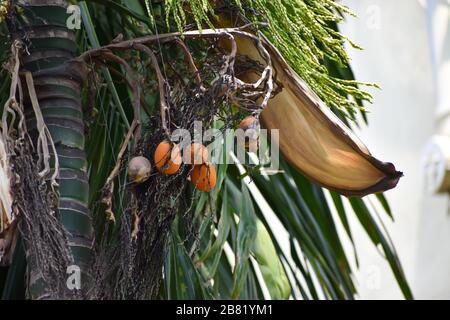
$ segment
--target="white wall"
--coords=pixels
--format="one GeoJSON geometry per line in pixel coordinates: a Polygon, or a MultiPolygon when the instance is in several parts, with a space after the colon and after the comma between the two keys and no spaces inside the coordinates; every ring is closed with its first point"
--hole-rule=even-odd
{"type": "MultiPolygon", "coordinates": [[[[420,170],[420,159],[426,142],[435,132],[435,116],[436,96],[433,82],[427,25],[426,12],[422,4],[427,1],[405,0],[345,0],[344,3],[357,13],[358,18],[348,18],[341,28],[342,32],[364,48],[363,52],[348,49],[352,58],[352,65],[358,80],[378,83],[384,89],[377,91],[373,91],[375,104],[368,106],[370,110],[368,127],[363,127],[359,134],[374,155],[382,160],[393,162],[405,175],[400,181],[398,187],[386,193],[395,215],[395,223],[391,223],[388,218],[384,220],[397,249],[415,297],[423,299],[442,298],[450,299],[450,218],[447,195],[434,196],[428,195],[424,192],[422,176],[420,170]]],[[[355,239],[360,260],[360,268],[356,275],[360,286],[361,298],[370,299],[381,299],[402,298],[388,266],[371,244],[357,222],[353,221],[352,225],[355,232],[355,239]],[[379,272],[379,283],[373,282],[379,272]]]]}

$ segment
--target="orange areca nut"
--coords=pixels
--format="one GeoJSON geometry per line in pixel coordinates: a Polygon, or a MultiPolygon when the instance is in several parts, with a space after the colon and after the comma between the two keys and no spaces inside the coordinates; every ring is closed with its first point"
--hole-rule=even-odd
{"type": "Polygon", "coordinates": [[[190,158],[190,164],[194,165],[206,163],[208,160],[208,152],[207,148],[203,145],[199,143],[192,143],[190,146],[190,154],[189,152],[190,158]]]}
{"type": "Polygon", "coordinates": [[[213,165],[207,163],[198,165],[194,165],[191,174],[191,181],[194,186],[200,191],[209,192],[215,187],[216,183],[216,171],[213,165]]]}
{"type": "Polygon", "coordinates": [[[256,117],[252,116],[248,116],[242,120],[239,125],[240,129],[244,130],[244,135],[237,135],[238,140],[238,144],[242,147],[247,151],[257,151],[258,149],[259,135],[260,125],[259,121],[256,117]]]}
{"type": "Polygon", "coordinates": [[[177,144],[166,141],[162,141],[158,146],[155,151],[154,158],[155,164],[158,170],[165,174],[172,174],[176,173],[179,169],[181,165],[182,161],[181,154],[180,150],[177,144]]]}
{"type": "Polygon", "coordinates": [[[238,127],[244,130],[251,129],[259,129],[259,122],[257,118],[251,115],[252,116],[248,116],[241,121],[238,127]]]}
{"type": "Polygon", "coordinates": [[[138,184],[145,182],[150,176],[151,172],[151,164],[149,160],[145,157],[141,156],[136,156],[138,157],[134,157],[129,161],[128,166],[128,175],[131,182],[138,184]]]}

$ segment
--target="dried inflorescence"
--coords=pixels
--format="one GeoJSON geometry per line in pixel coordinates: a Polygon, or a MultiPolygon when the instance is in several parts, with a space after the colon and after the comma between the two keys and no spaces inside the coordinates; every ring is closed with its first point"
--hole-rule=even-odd
{"type": "MultiPolygon", "coordinates": [[[[57,163],[53,143],[43,120],[38,126],[39,135],[33,140],[28,133],[24,112],[24,91],[28,90],[33,99],[34,88],[31,74],[26,74],[26,86],[19,76],[19,58],[22,47],[20,41],[15,41],[12,46],[12,53],[9,70],[11,74],[11,81],[10,96],[3,108],[1,137],[5,144],[5,150],[10,172],[9,176],[13,201],[11,207],[11,225],[19,231],[29,266],[27,276],[31,283],[36,283],[45,288],[36,299],[55,297],[78,297],[78,292],[68,292],[65,277],[67,268],[73,260],[68,244],[67,233],[60,223],[57,209],[58,197],[56,178],[58,171],[57,167],[51,173],[50,168],[51,155],[53,155],[53,166],[57,163]]],[[[18,234],[10,235],[10,246],[18,246],[18,234]]],[[[34,112],[38,118],[40,110],[35,98],[34,112]]]]}

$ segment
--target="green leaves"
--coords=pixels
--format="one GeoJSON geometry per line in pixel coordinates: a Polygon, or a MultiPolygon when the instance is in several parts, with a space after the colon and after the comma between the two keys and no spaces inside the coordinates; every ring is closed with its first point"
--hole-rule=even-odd
{"type": "MultiPolygon", "coordinates": [[[[320,286],[326,296],[333,298],[352,298],[355,292],[354,286],[350,276],[351,272],[347,258],[343,250],[341,242],[337,234],[334,221],[321,189],[313,185],[290,168],[284,161],[281,168],[287,173],[269,176],[268,179],[258,175],[253,177],[256,186],[268,203],[270,207],[292,238],[294,248],[290,248],[300,257],[304,255],[306,259],[311,266],[314,274],[319,280],[320,286]]],[[[304,293],[308,292],[307,288],[302,285],[304,293]]],[[[305,298],[312,298],[308,293],[305,298]]],[[[307,269],[303,266],[305,274],[307,269]]],[[[309,273],[303,276],[309,277],[309,273]]],[[[265,222],[270,225],[269,221],[265,222]]]]}
{"type": "MultiPolygon", "coordinates": [[[[222,255],[223,249],[229,235],[233,221],[233,211],[229,204],[228,192],[226,186],[223,195],[222,206],[219,221],[217,225],[217,234],[214,239],[210,241],[207,247],[203,252],[200,257],[198,261],[202,262],[211,257],[212,262],[209,268],[209,272],[212,274],[215,274],[222,255]]],[[[210,236],[214,237],[213,232],[210,236]]]]}
{"type": "MultiPolygon", "coordinates": [[[[375,220],[362,199],[354,198],[349,199],[351,205],[361,224],[374,244],[375,245],[381,245],[386,258],[393,272],[399,286],[403,294],[406,299],[413,299],[413,296],[406,279],[396,252],[392,242],[390,240],[382,231],[383,226],[380,226],[375,220]]],[[[386,203],[383,197],[380,202],[386,207],[386,203]]]]}
{"type": "MultiPolygon", "coordinates": [[[[285,299],[289,297],[291,291],[291,287],[279,255],[278,245],[273,243],[273,238],[257,214],[258,209],[246,182],[236,180],[232,182],[228,173],[221,188],[220,199],[216,202],[218,206],[220,215],[216,222],[210,223],[209,217],[204,219],[200,227],[200,247],[192,259],[201,277],[200,282],[206,285],[209,279],[213,279],[213,297],[227,299],[259,299],[265,297],[263,292],[266,288],[271,299],[285,299]]],[[[170,262],[166,267],[166,275],[172,279],[174,275],[176,262],[170,262]]],[[[205,203],[201,200],[206,193],[201,193],[197,206],[205,207],[205,203]]],[[[173,228],[174,237],[178,237],[179,228],[173,228]]],[[[184,286],[192,287],[192,276],[184,286]]],[[[201,298],[202,295],[188,296],[184,298],[201,298]]],[[[173,250],[172,246],[169,261],[173,261],[173,250]]],[[[234,170],[234,165],[228,167],[234,170]]],[[[168,278],[164,281],[167,285],[168,278]]]]}
{"type": "MultiPolygon", "coordinates": [[[[115,163],[118,151],[129,126],[128,116],[131,112],[131,105],[128,99],[129,95],[127,88],[121,82],[114,79],[107,68],[102,68],[98,80],[93,83],[94,87],[87,92],[84,98],[87,103],[90,114],[87,118],[94,119],[89,125],[89,133],[87,137],[86,150],[89,166],[88,170],[90,186],[89,202],[97,225],[96,231],[97,237],[101,239],[105,221],[104,208],[99,204],[101,195],[100,191],[104,185],[109,174],[115,163]]],[[[80,48],[81,53],[89,48],[96,48],[105,43],[110,43],[117,34],[113,34],[118,16],[115,11],[106,13],[103,6],[96,6],[81,0],[80,5],[84,31],[86,35],[85,43],[80,48]]],[[[124,208],[126,199],[124,183],[125,183],[125,172],[118,177],[117,183],[119,187],[115,189],[114,208],[124,208]]],[[[121,5],[117,4],[111,7],[115,10],[121,5]]],[[[129,14],[124,8],[120,13],[129,14]]],[[[106,237],[111,236],[107,233],[106,237]]]]}
{"type": "Polygon", "coordinates": [[[291,292],[290,284],[281,262],[278,256],[276,248],[272,242],[272,238],[262,222],[258,219],[256,219],[256,229],[257,227],[256,237],[251,250],[260,269],[268,290],[272,299],[288,299],[291,292]]]}
{"type": "MultiPolygon", "coordinates": [[[[337,231],[337,224],[341,224],[352,243],[352,232],[347,217],[352,214],[356,215],[376,247],[380,244],[406,299],[412,296],[393,245],[386,236],[381,225],[372,216],[377,213],[367,207],[364,200],[357,198],[345,198],[333,192],[327,197],[324,189],[314,185],[297,172],[285,162],[281,160],[281,169],[285,172],[276,175],[264,176],[258,173],[247,176],[234,165],[228,165],[223,186],[219,194],[220,218],[211,224],[213,240],[199,247],[198,253],[203,279],[214,279],[214,296],[222,298],[252,298],[263,297],[267,298],[267,293],[273,299],[287,299],[291,294],[294,298],[311,299],[353,299],[356,292],[350,258],[343,248],[341,235],[337,231]],[[329,205],[334,205],[336,210],[334,215],[329,205]],[[251,177],[250,185],[248,180],[242,177],[251,177]]],[[[384,196],[373,197],[379,201],[382,208],[387,208],[384,196]]],[[[353,258],[358,266],[356,251],[353,258]]]]}
{"type": "Polygon", "coordinates": [[[235,299],[239,297],[240,292],[244,284],[248,272],[250,251],[254,244],[257,232],[256,225],[256,217],[252,202],[247,188],[243,182],[242,187],[242,193],[237,239],[236,262],[234,274],[234,285],[231,297],[235,299]]]}
{"type": "Polygon", "coordinates": [[[199,273],[199,270],[194,265],[192,260],[188,254],[184,245],[179,236],[173,235],[170,242],[170,247],[168,256],[166,260],[165,269],[164,294],[167,299],[208,299],[213,297],[206,282],[204,282],[199,273]]]}
{"type": "MultiPolygon", "coordinates": [[[[196,192],[191,213],[196,234],[193,241],[183,233],[183,217],[178,216],[172,229],[164,269],[161,297],[171,299],[261,299],[265,298],[280,299],[351,299],[356,295],[351,259],[358,260],[344,251],[342,235],[337,232],[338,224],[342,225],[347,237],[353,244],[353,234],[347,217],[355,214],[375,246],[380,246],[406,298],[412,296],[393,245],[382,226],[374,216],[376,212],[361,199],[353,198],[347,199],[314,185],[282,160],[281,169],[285,172],[270,176],[263,176],[256,171],[242,171],[235,165],[218,165],[217,187],[209,194],[196,192]]],[[[371,97],[358,89],[342,44],[344,39],[332,25],[341,19],[332,11],[337,5],[332,1],[281,1],[257,0],[247,1],[249,11],[236,0],[233,1],[251,21],[270,21],[269,30],[262,29],[278,48],[291,65],[334,110],[340,108],[340,115],[354,119],[353,110],[371,97]]],[[[89,162],[90,206],[97,220],[97,240],[117,243],[117,226],[110,230],[105,227],[103,211],[98,205],[101,189],[115,161],[118,149],[127,130],[132,110],[129,99],[129,92],[121,77],[125,72],[118,67],[119,76],[104,69],[94,83],[93,94],[84,92],[83,100],[88,102],[85,113],[92,113],[92,121],[88,123],[87,153],[89,162]]],[[[97,0],[89,2],[80,2],[84,30],[78,32],[77,42],[79,51],[109,43],[120,33],[129,38],[153,32],[152,20],[158,26],[165,26],[164,3],[170,28],[184,28],[190,21],[199,24],[212,18],[211,2],[202,0],[190,1],[190,9],[185,10],[180,1],[168,0],[154,4],[147,13],[141,2],[97,0]]],[[[125,169],[116,182],[115,206],[117,215],[123,214],[129,200],[126,196],[125,169]]],[[[18,276],[10,272],[3,294],[7,297],[13,297],[18,284],[7,282],[18,276]]],[[[387,215],[393,216],[388,203],[382,194],[376,197],[387,215]]],[[[6,81],[0,87],[0,102],[4,100],[9,85],[6,81]]],[[[145,92],[144,101],[157,102],[157,93],[145,92]]],[[[14,268],[23,268],[24,261],[16,257],[14,268]]],[[[193,55],[204,54],[202,46],[198,44],[193,55]]],[[[158,115],[149,107],[149,117],[158,115]]],[[[187,192],[186,199],[190,201],[191,193],[187,192]]]]}

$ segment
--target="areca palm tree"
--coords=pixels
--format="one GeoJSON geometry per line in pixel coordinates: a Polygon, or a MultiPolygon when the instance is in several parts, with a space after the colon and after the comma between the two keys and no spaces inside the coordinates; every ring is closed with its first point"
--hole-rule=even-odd
{"type": "MultiPolygon", "coordinates": [[[[393,245],[369,206],[372,201],[379,202],[387,215],[393,215],[381,191],[394,187],[400,177],[393,165],[376,160],[347,127],[367,120],[363,103],[372,98],[355,82],[344,47],[345,40],[336,26],[350,10],[331,0],[288,0],[210,1],[202,0],[130,1],[110,0],[82,1],[48,0],[1,1],[2,73],[0,100],[3,107],[2,129],[3,155],[2,169],[6,176],[1,229],[2,249],[0,288],[3,298],[170,299],[330,298],[351,300],[357,294],[349,259],[356,259],[345,253],[336,225],[342,224],[348,238],[353,242],[347,216],[354,213],[374,244],[381,247],[406,299],[412,296],[393,245]],[[183,164],[173,176],[153,170],[143,183],[136,183],[126,171],[131,158],[144,155],[156,167],[153,155],[159,143],[170,138],[172,131],[182,127],[193,133],[195,120],[222,133],[237,126],[249,114],[270,130],[280,129],[280,164],[278,174],[264,175],[264,164],[226,163],[216,164],[217,180],[212,192],[201,192],[189,179],[193,167],[183,164]],[[377,191],[377,196],[360,197],[377,191]],[[76,277],[81,272],[81,283],[76,277]]],[[[215,157],[224,160],[235,155],[221,148],[215,157]]]]}

